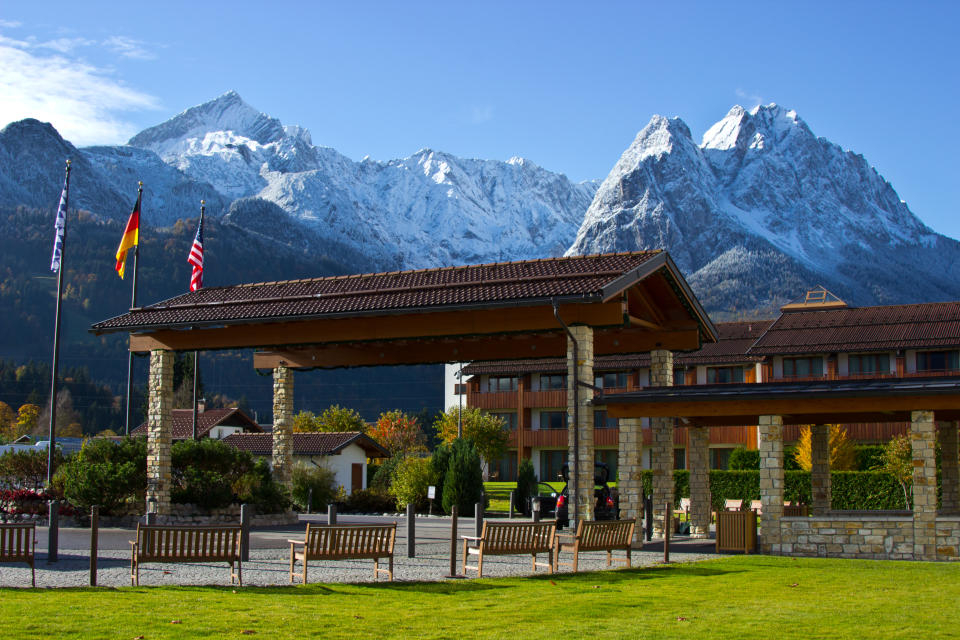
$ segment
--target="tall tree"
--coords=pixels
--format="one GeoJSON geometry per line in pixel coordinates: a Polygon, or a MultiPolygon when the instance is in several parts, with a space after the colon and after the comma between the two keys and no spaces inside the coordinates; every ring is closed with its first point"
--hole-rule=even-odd
{"type": "MultiPolygon", "coordinates": [[[[500,418],[485,412],[477,408],[464,408],[462,415],[463,436],[472,442],[483,460],[488,464],[499,459],[506,450],[509,439],[509,433],[506,428],[505,422],[500,418]]],[[[460,412],[459,407],[452,407],[448,412],[439,414],[433,426],[444,443],[451,444],[457,437],[460,412]]]]}
{"type": "Polygon", "coordinates": [[[413,453],[426,452],[425,438],[416,419],[399,410],[395,410],[382,413],[373,429],[369,432],[370,436],[389,451],[391,455],[405,457],[413,453]]]}
{"type": "MultiPolygon", "coordinates": [[[[829,429],[829,439],[830,469],[838,471],[854,469],[856,462],[856,451],[852,441],[847,438],[846,431],[843,427],[837,424],[830,424],[829,429]]],[[[802,469],[809,471],[812,467],[812,436],[811,427],[806,426],[801,429],[800,437],[795,452],[795,459],[802,469]]]]}
{"type": "Polygon", "coordinates": [[[331,405],[319,415],[309,411],[302,411],[295,415],[293,421],[293,431],[298,432],[348,432],[359,431],[364,433],[368,431],[368,426],[357,411],[337,405],[331,405]]]}

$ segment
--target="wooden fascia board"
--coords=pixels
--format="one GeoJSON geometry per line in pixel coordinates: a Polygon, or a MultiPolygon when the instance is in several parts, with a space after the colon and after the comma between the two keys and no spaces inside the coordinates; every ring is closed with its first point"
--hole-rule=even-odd
{"type": "Polygon", "coordinates": [[[733,417],[739,420],[746,416],[774,415],[789,416],[800,421],[793,424],[806,424],[815,416],[834,416],[833,421],[852,421],[849,414],[893,414],[916,410],[949,411],[960,411],[960,396],[952,395],[920,395],[819,398],[757,399],[734,398],[721,400],[699,401],[667,401],[607,403],[608,416],[622,418],[651,417],[686,417],[695,422],[713,417],[733,417]]]}
{"type": "MultiPolygon", "coordinates": [[[[551,332],[528,334],[504,334],[489,336],[474,336],[428,339],[352,342],[259,351],[254,354],[254,368],[271,369],[281,366],[293,368],[336,368],[340,367],[443,363],[462,361],[480,362],[485,361],[562,357],[566,356],[566,336],[559,328],[551,332]]],[[[660,348],[678,349],[695,348],[700,335],[696,329],[670,332],[651,332],[639,329],[602,328],[597,330],[594,337],[594,354],[601,355],[644,352],[660,348]]]]}
{"type": "MultiPolygon", "coordinates": [[[[398,315],[327,319],[317,319],[308,321],[252,323],[186,330],[164,330],[131,334],[129,350],[139,352],[161,349],[179,351],[199,349],[208,350],[349,342],[373,340],[392,340],[550,331],[559,329],[551,305],[538,305],[463,311],[429,312],[398,315]]],[[[604,303],[560,304],[560,316],[569,324],[583,324],[596,327],[622,326],[624,322],[620,301],[604,303]]]]}

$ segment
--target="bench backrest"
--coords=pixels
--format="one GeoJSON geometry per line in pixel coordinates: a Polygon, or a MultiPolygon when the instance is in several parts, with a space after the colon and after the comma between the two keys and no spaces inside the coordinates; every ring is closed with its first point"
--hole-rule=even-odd
{"type": "Polygon", "coordinates": [[[635,525],[635,519],[623,519],[625,520],[602,521],[587,521],[581,520],[578,525],[577,536],[579,550],[583,551],[612,549],[613,548],[623,548],[631,544],[635,525]]]}
{"type": "Polygon", "coordinates": [[[552,549],[556,526],[556,521],[507,523],[484,521],[481,537],[482,550],[486,553],[500,553],[547,552],[552,549]]]}
{"type": "Polygon", "coordinates": [[[138,555],[141,560],[215,560],[231,561],[240,557],[241,525],[204,526],[170,526],[137,524],[138,555]]]}
{"type": "Polygon", "coordinates": [[[724,509],[730,511],[739,511],[742,507],[743,499],[726,499],[725,502],[724,509]]]}
{"type": "Polygon", "coordinates": [[[0,562],[12,562],[29,561],[34,556],[35,523],[27,524],[0,524],[0,562]]]}
{"type": "Polygon", "coordinates": [[[394,549],[397,522],[380,525],[316,525],[308,523],[305,538],[305,549],[310,558],[346,556],[354,554],[392,554],[394,549]]]}

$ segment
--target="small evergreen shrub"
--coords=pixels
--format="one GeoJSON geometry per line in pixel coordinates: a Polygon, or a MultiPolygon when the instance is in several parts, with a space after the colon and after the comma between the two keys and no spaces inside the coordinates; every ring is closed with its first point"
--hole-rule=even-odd
{"type": "Polygon", "coordinates": [[[855,470],[862,471],[872,471],[883,465],[884,461],[883,456],[885,447],[882,445],[859,445],[855,447],[856,465],[855,470]]]}
{"type": "Polygon", "coordinates": [[[88,440],[79,452],[68,459],[57,469],[53,482],[53,489],[81,512],[89,512],[91,505],[99,505],[103,515],[123,515],[130,511],[139,512],[143,510],[146,490],[146,438],[126,438],[118,443],[105,439],[88,440]]]}
{"type": "Polygon", "coordinates": [[[518,474],[517,487],[515,491],[515,504],[523,514],[528,514],[529,508],[529,498],[537,494],[537,478],[535,474],[533,465],[531,459],[523,459],[518,466],[518,474]]]}
{"type": "Polygon", "coordinates": [[[457,505],[460,514],[469,514],[473,512],[474,505],[483,499],[483,482],[481,462],[480,457],[472,443],[465,439],[458,439],[453,442],[449,465],[445,478],[443,494],[443,507],[445,512],[450,513],[453,505],[457,505]]]}
{"type": "Polygon", "coordinates": [[[451,445],[445,444],[440,444],[434,452],[431,458],[431,468],[433,472],[436,489],[435,502],[441,505],[443,504],[443,492],[447,470],[448,470],[452,449],[451,445]]]}

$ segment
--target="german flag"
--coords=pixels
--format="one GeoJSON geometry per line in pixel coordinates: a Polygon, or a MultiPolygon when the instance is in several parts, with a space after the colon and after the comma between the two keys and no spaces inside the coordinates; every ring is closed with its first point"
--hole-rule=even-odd
{"type": "Polygon", "coordinates": [[[133,210],[129,218],[116,255],[116,264],[115,268],[121,278],[124,278],[126,259],[128,250],[138,245],[140,212],[141,206],[142,191],[140,192],[133,210]]]}

